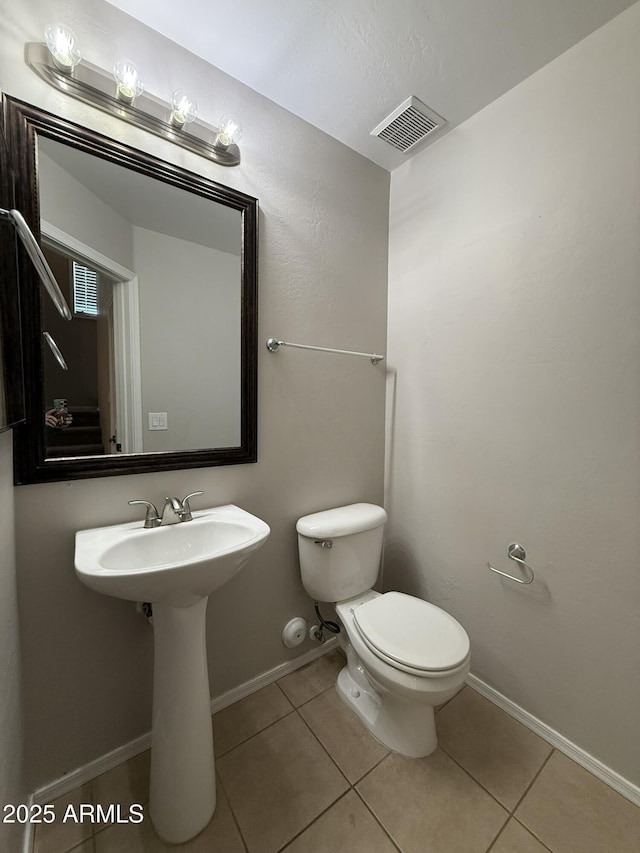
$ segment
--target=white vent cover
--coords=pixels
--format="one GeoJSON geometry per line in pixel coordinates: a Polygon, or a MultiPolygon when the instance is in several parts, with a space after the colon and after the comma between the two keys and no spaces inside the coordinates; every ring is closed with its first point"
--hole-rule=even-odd
{"type": "Polygon", "coordinates": [[[424,140],[429,134],[446,124],[446,120],[425,105],[417,97],[411,96],[398,107],[373,130],[370,135],[379,137],[404,153],[408,152],[413,147],[424,140]]]}

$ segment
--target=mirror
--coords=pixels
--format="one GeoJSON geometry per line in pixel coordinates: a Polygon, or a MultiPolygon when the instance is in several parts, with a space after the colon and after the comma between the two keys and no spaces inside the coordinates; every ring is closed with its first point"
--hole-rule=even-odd
{"type": "Polygon", "coordinates": [[[45,299],[22,258],[20,266],[27,422],[16,433],[16,482],[22,483],[248,462],[256,460],[257,200],[5,96],[4,113],[10,160],[17,177],[17,205],[33,228],[74,316],[66,322],[45,299]],[[53,357],[57,345],[64,359],[53,357]]]}

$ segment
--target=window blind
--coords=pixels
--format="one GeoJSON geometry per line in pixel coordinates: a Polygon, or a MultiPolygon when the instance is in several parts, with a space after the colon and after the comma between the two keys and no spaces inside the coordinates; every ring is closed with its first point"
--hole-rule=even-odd
{"type": "Polygon", "coordinates": [[[74,313],[92,316],[97,316],[98,312],[98,273],[74,261],[73,262],[73,293],[74,313]]]}

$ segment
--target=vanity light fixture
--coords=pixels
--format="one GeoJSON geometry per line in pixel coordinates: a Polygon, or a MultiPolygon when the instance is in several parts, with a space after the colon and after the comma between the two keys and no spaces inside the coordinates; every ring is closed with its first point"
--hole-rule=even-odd
{"type": "Polygon", "coordinates": [[[113,75],[82,58],[74,35],[69,29],[59,24],[48,26],[45,34],[46,44],[33,42],[27,44],[25,51],[26,62],[35,73],[56,89],[83,102],[200,155],[220,165],[233,166],[240,164],[240,150],[237,145],[242,133],[240,122],[232,115],[224,115],[217,127],[210,125],[198,118],[195,100],[183,90],[177,90],[173,93],[170,104],[145,91],[140,72],[133,62],[120,59],[114,66],[113,75]]]}

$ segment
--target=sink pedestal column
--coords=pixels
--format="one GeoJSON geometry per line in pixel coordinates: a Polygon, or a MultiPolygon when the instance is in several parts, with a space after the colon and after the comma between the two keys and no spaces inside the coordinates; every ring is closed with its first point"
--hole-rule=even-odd
{"type": "Polygon", "coordinates": [[[153,603],[154,642],[154,668],[150,800],[150,816],[158,835],[169,843],[185,842],[199,833],[209,822],[214,812],[216,801],[214,759],[206,644],[206,611],[208,598],[203,598],[195,605],[182,608],[159,603],[153,603]]]}

